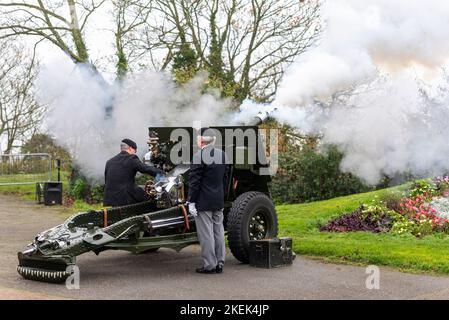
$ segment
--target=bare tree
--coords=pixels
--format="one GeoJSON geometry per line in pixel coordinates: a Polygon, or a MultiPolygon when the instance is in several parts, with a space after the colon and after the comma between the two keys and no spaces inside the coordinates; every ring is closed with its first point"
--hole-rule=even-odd
{"type": "Polygon", "coordinates": [[[17,0],[0,4],[0,39],[22,35],[30,36],[49,41],[69,55],[76,62],[89,62],[89,57],[85,39],[83,34],[90,17],[107,0],[62,0],[58,1],[42,0],[17,0]]]}
{"type": "Polygon", "coordinates": [[[7,41],[9,42],[0,42],[0,135],[6,143],[5,153],[9,153],[14,148],[34,134],[38,129],[45,109],[35,101],[33,83],[37,73],[37,64],[35,60],[35,54],[29,55],[23,46],[7,41]]]}
{"type": "Polygon", "coordinates": [[[239,89],[237,95],[239,100],[249,97],[261,100],[269,100],[275,92],[286,66],[313,44],[320,31],[319,10],[320,0],[154,0],[153,9],[155,16],[148,20],[147,36],[140,39],[146,40],[146,45],[149,50],[161,49],[165,51],[158,66],[163,70],[172,62],[174,49],[191,48],[195,53],[199,68],[205,68],[216,75],[234,80],[239,89]]]}
{"type": "MultiPolygon", "coordinates": [[[[195,62],[195,69],[206,69],[212,78],[231,85],[236,99],[240,101],[247,97],[264,101],[270,100],[276,91],[280,79],[287,65],[312,45],[320,31],[319,9],[321,0],[113,0],[109,1],[101,0],[11,0],[12,2],[0,3],[0,39],[20,35],[32,36],[49,41],[65,52],[76,62],[90,62],[85,37],[86,27],[93,14],[105,3],[112,6],[112,15],[115,24],[114,33],[114,42],[116,49],[116,70],[119,78],[134,67],[146,67],[150,65],[159,70],[164,70],[173,65],[180,52],[195,62]]],[[[181,65],[185,61],[180,59],[181,65]]]]}
{"type": "Polygon", "coordinates": [[[144,55],[150,55],[137,50],[138,46],[132,44],[139,40],[137,36],[144,33],[136,31],[144,26],[150,14],[153,0],[61,0],[57,1],[47,0],[11,0],[11,2],[0,3],[0,39],[18,36],[31,36],[39,40],[46,40],[53,44],[67,54],[75,63],[90,63],[93,67],[95,62],[90,61],[89,51],[87,47],[86,36],[94,30],[88,29],[89,21],[93,20],[94,15],[102,6],[107,5],[113,21],[103,18],[97,20],[97,29],[112,30],[114,37],[111,42],[116,46],[116,68],[118,77],[122,77],[129,69],[129,64],[142,59],[144,55]]]}
{"type": "Polygon", "coordinates": [[[141,41],[139,37],[143,32],[143,30],[150,16],[152,9],[153,0],[113,0],[113,14],[116,27],[114,31],[115,47],[116,48],[117,62],[116,68],[118,78],[122,78],[130,69],[130,64],[136,63],[140,64],[145,55],[151,55],[144,50],[139,50],[139,45],[135,45],[141,41]]]}

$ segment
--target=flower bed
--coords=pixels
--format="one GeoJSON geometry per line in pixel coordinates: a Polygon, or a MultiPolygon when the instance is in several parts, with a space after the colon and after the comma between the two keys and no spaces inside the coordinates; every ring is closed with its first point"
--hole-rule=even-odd
{"type": "Polygon", "coordinates": [[[396,195],[390,195],[383,199],[374,199],[371,204],[364,204],[359,208],[353,212],[342,215],[330,221],[325,225],[320,227],[320,231],[335,232],[340,232],[361,231],[378,233],[383,232],[389,232],[399,234],[409,233],[414,235],[420,237],[437,232],[449,233],[449,176],[437,177],[432,180],[416,180],[405,197],[399,197],[396,195]]]}
{"type": "Polygon", "coordinates": [[[392,227],[395,220],[394,215],[398,214],[392,214],[390,210],[385,210],[379,206],[375,208],[371,206],[366,207],[362,206],[351,213],[345,214],[334,219],[324,226],[320,228],[320,231],[337,232],[363,231],[377,233],[389,231],[392,227]]]}

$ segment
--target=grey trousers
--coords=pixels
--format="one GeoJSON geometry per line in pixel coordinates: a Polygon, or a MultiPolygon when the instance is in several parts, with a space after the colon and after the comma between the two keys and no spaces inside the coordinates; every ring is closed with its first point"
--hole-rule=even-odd
{"type": "Polygon", "coordinates": [[[203,261],[203,268],[207,270],[214,269],[219,264],[224,265],[226,252],[223,221],[223,209],[216,211],[200,211],[195,219],[198,237],[201,247],[201,253],[203,261]]]}

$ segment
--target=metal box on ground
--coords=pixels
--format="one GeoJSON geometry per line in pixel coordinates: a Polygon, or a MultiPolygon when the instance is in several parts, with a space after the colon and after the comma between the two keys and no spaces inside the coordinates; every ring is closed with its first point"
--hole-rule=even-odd
{"type": "Polygon", "coordinates": [[[254,240],[250,241],[250,250],[249,255],[250,265],[255,267],[266,268],[271,268],[291,265],[295,256],[292,249],[292,238],[285,237],[283,238],[266,239],[258,240],[254,240]]]}

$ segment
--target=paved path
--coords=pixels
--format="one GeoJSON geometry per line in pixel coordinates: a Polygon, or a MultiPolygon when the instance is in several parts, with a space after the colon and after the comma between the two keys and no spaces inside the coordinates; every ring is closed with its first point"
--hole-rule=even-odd
{"type": "Polygon", "coordinates": [[[406,274],[380,268],[380,290],[367,290],[365,284],[367,275],[363,267],[329,264],[307,259],[299,256],[291,267],[269,270],[253,268],[239,263],[229,253],[224,273],[219,275],[202,275],[194,273],[194,269],[199,263],[199,246],[190,246],[179,253],[163,248],[157,253],[138,255],[117,251],[103,252],[98,257],[93,253],[88,253],[79,257],[78,264],[81,273],[80,290],[68,290],[65,286],[25,280],[16,273],[17,260],[16,253],[38,233],[63,221],[64,217],[58,208],[50,208],[22,202],[13,197],[0,195],[0,299],[58,299],[63,298],[86,299],[449,299],[449,277],[406,274]]]}

